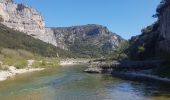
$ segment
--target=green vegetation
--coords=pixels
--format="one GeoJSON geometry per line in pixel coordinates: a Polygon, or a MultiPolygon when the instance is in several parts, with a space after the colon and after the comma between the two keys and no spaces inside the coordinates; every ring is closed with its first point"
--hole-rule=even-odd
{"type": "Polygon", "coordinates": [[[28,67],[28,60],[32,59],[33,61],[34,59],[34,62],[32,66],[33,67],[38,68],[42,67],[40,68],[49,68],[59,66],[59,60],[58,58],[54,58],[42,57],[37,55],[33,55],[33,53],[23,50],[19,49],[19,50],[10,49],[2,48],[0,50],[0,61],[2,61],[2,63],[0,63],[0,69],[5,69],[7,65],[10,66],[14,66],[18,69],[19,69],[23,68],[28,67]]]}
{"type": "Polygon", "coordinates": [[[20,49],[28,51],[34,53],[32,54],[36,54],[46,57],[71,57],[71,54],[64,50],[58,48],[50,44],[44,42],[38,39],[36,39],[21,32],[15,31],[1,24],[0,25],[0,47],[5,48],[16,49],[16,50],[20,49]]]}
{"type": "Polygon", "coordinates": [[[67,50],[64,50],[56,47],[50,44],[44,42],[38,39],[36,39],[21,32],[15,31],[1,24],[0,25],[0,47],[4,48],[8,48],[17,50],[19,49],[28,51],[34,54],[36,54],[45,57],[52,57],[69,58],[96,58],[110,54],[110,53],[112,50],[112,49],[107,47],[99,48],[99,47],[94,45],[90,45],[79,40],[75,41],[75,43],[69,47],[71,49],[67,50]]]}
{"type": "Polygon", "coordinates": [[[143,44],[142,46],[138,46],[138,53],[144,53],[145,51],[145,46],[143,44]]]}
{"type": "Polygon", "coordinates": [[[83,42],[80,40],[76,40],[73,45],[70,46],[69,49],[70,47],[70,52],[75,55],[72,56],[75,58],[98,58],[109,55],[110,53],[111,51],[112,53],[113,49],[109,47],[101,47],[103,48],[96,46],[98,45],[93,45],[83,42]]]}
{"type": "Polygon", "coordinates": [[[141,60],[148,59],[157,58],[156,51],[158,39],[160,39],[159,36],[159,23],[157,22],[153,23],[152,25],[148,26],[145,28],[141,30],[142,34],[138,36],[134,37],[130,40],[130,44],[129,48],[128,57],[133,60],[141,60]]]}
{"type": "MultiPolygon", "coordinates": [[[[27,67],[28,63],[27,60],[29,59],[33,59],[33,54],[27,51],[21,50],[15,50],[9,49],[1,48],[0,53],[0,61],[2,61],[3,65],[15,66],[15,67],[19,69],[22,68],[27,67]]],[[[1,67],[2,69],[2,65],[1,63],[1,67]]]]}
{"type": "Polygon", "coordinates": [[[129,47],[129,43],[125,41],[126,42],[122,42],[115,50],[112,54],[112,59],[117,60],[125,59],[129,57],[127,55],[129,47]]]}
{"type": "Polygon", "coordinates": [[[42,58],[42,59],[34,62],[32,66],[36,68],[50,68],[59,66],[59,59],[55,58],[42,58]]]}

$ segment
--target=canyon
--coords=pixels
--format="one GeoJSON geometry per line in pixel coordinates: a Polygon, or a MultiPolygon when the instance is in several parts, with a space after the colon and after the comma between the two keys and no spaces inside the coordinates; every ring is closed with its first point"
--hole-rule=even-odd
{"type": "Polygon", "coordinates": [[[116,34],[111,32],[105,27],[101,25],[90,24],[86,25],[76,26],[64,28],[62,27],[58,27],[54,28],[46,27],[45,22],[42,15],[35,9],[27,5],[23,4],[17,4],[12,0],[1,0],[0,3],[0,9],[1,23],[10,28],[26,33],[26,34],[38,39],[39,39],[47,43],[49,43],[53,45],[62,49],[69,50],[70,48],[68,47],[72,44],[74,44],[74,42],[79,40],[82,41],[82,40],[89,44],[99,47],[103,47],[114,48],[120,44],[120,43],[125,40],[116,34]]]}

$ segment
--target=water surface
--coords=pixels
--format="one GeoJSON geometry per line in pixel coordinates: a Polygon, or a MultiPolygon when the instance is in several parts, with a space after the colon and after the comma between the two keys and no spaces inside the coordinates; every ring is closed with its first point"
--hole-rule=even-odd
{"type": "Polygon", "coordinates": [[[50,69],[38,72],[35,72],[19,75],[14,78],[8,80],[3,82],[0,82],[0,100],[170,100],[170,87],[168,86],[161,85],[152,83],[143,83],[121,80],[122,79],[112,77],[108,75],[88,74],[83,72],[83,70],[87,67],[84,65],[79,65],[75,66],[67,66],[59,68],[54,69],[50,69]]]}

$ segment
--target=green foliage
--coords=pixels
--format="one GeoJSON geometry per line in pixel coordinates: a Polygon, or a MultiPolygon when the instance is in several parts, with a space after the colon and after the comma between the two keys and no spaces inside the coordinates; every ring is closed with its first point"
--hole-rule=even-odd
{"type": "Polygon", "coordinates": [[[114,49],[109,45],[105,45],[101,47],[100,47],[96,45],[89,44],[89,43],[84,41],[84,42],[81,40],[76,39],[74,43],[75,44],[70,45],[70,52],[75,55],[72,56],[75,58],[94,58],[107,57],[113,53],[114,49]]]}
{"type": "Polygon", "coordinates": [[[113,53],[112,57],[113,55],[113,59],[120,59],[118,60],[122,59],[127,58],[127,55],[129,47],[129,43],[127,42],[122,42],[116,49],[113,53]]]}
{"type": "Polygon", "coordinates": [[[20,54],[19,55],[26,59],[33,59],[34,58],[34,54],[25,50],[20,49],[16,51],[20,54]]]}
{"type": "Polygon", "coordinates": [[[15,62],[14,66],[18,69],[24,68],[28,66],[28,61],[23,59],[24,60],[22,60],[15,62]]]}
{"type": "Polygon", "coordinates": [[[38,61],[34,61],[33,65],[32,66],[36,68],[45,68],[58,67],[59,65],[59,59],[55,58],[42,58],[42,59],[38,61]]]}
{"type": "Polygon", "coordinates": [[[84,43],[79,40],[76,40],[73,45],[70,46],[70,50],[72,54],[74,54],[75,59],[76,57],[81,58],[94,58],[101,57],[102,56],[102,52],[103,52],[102,48],[97,47],[97,46],[84,43]]]}
{"type": "MultiPolygon", "coordinates": [[[[20,49],[25,50],[30,52],[34,52],[32,53],[47,57],[57,57],[59,55],[61,57],[71,57],[71,55],[66,51],[58,48],[50,44],[44,42],[38,39],[32,38],[34,37],[29,36],[24,33],[12,30],[13,29],[8,28],[5,26],[1,24],[0,25],[0,47],[14,49],[20,49]]],[[[20,51],[21,53],[25,51],[20,51]]]]}
{"type": "MultiPolygon", "coordinates": [[[[35,54],[39,55],[43,57],[52,57],[69,58],[96,58],[104,56],[109,54],[114,50],[111,48],[106,46],[101,48],[96,45],[91,45],[87,43],[86,43],[82,40],[77,40],[73,43],[75,44],[70,45],[69,50],[64,50],[56,47],[50,44],[44,42],[38,39],[36,39],[21,32],[15,31],[1,24],[0,25],[0,47],[4,48],[8,48],[17,50],[21,53],[20,54],[24,53],[25,54],[27,53],[25,51],[29,51],[35,55],[35,54]],[[26,50],[24,51],[21,50],[26,50]]],[[[28,54],[24,56],[28,56],[25,58],[32,58],[32,55],[30,54],[28,54]]]]}
{"type": "Polygon", "coordinates": [[[143,44],[142,46],[138,46],[138,53],[144,53],[145,52],[145,48],[143,44]]]}
{"type": "Polygon", "coordinates": [[[32,59],[33,57],[33,53],[32,55],[31,53],[24,50],[18,50],[7,49],[3,48],[1,51],[0,56],[0,61],[4,62],[3,63],[3,65],[15,66],[16,68],[20,68],[27,67],[28,63],[27,61],[30,57],[30,54],[32,59]],[[22,51],[22,53],[20,52],[22,51]]]}

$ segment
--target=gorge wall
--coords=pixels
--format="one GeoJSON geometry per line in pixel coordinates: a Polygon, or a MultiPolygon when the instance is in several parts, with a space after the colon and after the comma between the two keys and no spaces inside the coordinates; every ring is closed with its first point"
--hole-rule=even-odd
{"type": "Polygon", "coordinates": [[[3,20],[2,19],[2,24],[3,24],[11,28],[22,32],[27,33],[27,34],[44,41],[45,42],[50,43],[56,46],[57,46],[55,39],[53,34],[51,34],[51,30],[45,28],[45,23],[42,16],[41,16],[39,12],[32,8],[26,5],[22,4],[17,4],[12,0],[0,0],[0,14],[3,20]]]}
{"type": "Polygon", "coordinates": [[[43,41],[54,45],[63,49],[65,49],[69,50],[69,46],[72,44],[74,44],[75,40],[85,41],[83,42],[89,44],[90,44],[101,47],[107,46],[111,48],[114,48],[120,44],[123,40],[121,37],[109,31],[107,28],[100,25],[87,25],[71,27],[63,28],[46,28],[44,19],[43,18],[38,11],[27,5],[23,4],[17,4],[12,0],[0,0],[0,11],[1,23],[11,28],[25,33],[43,41]]]}
{"type": "Polygon", "coordinates": [[[158,57],[164,53],[166,54],[164,55],[170,54],[170,0],[162,0],[156,11],[157,11],[156,16],[158,19],[158,21],[142,30],[142,34],[137,36],[132,37],[130,41],[131,45],[130,50],[131,48],[130,54],[128,55],[130,55],[132,59],[149,59],[153,58],[158,57]],[[144,51],[142,52],[140,52],[139,48],[144,48],[144,51]]]}

